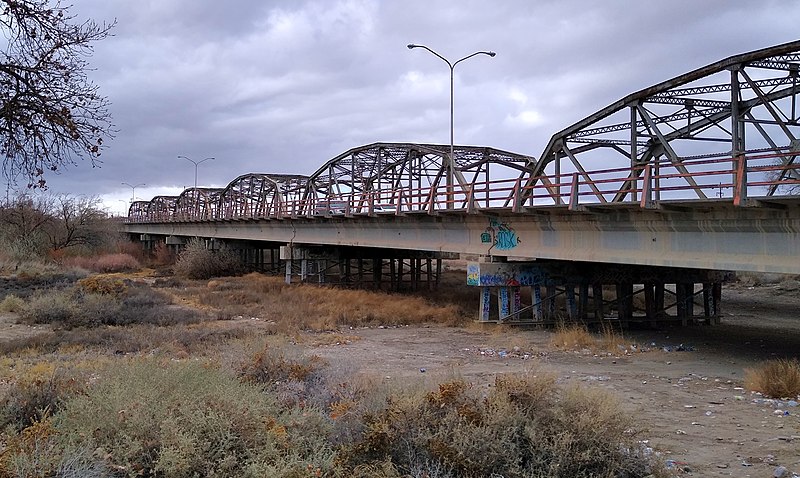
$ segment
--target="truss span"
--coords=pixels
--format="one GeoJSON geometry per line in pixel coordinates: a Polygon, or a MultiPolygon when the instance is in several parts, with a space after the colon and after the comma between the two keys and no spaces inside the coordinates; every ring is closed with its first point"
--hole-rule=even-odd
{"type": "MultiPolygon", "coordinates": [[[[397,143],[374,143],[349,150],[326,162],[310,176],[287,174],[250,173],[237,177],[224,188],[189,188],[177,197],[159,196],[148,202],[133,202],[129,211],[129,221],[139,222],[158,221],[188,221],[279,218],[305,216],[364,215],[445,209],[459,209],[475,202],[475,192],[480,189],[489,192],[491,182],[499,180],[520,181],[530,173],[534,158],[488,147],[455,146],[453,166],[449,160],[449,145],[397,143]]],[[[512,200],[510,190],[499,195],[482,197],[483,205],[508,205],[512,200]]]]}
{"type": "Polygon", "coordinates": [[[637,186],[645,175],[658,176],[661,181],[651,186],[656,195],[647,201],[675,197],[677,191],[689,192],[694,198],[733,197],[739,203],[746,199],[747,189],[733,183],[747,181],[744,176],[750,166],[742,159],[745,154],[772,154],[770,160],[757,166],[750,181],[765,183],[763,196],[775,196],[782,186],[793,189],[800,178],[795,163],[800,145],[797,140],[800,130],[798,104],[800,57],[800,40],[730,57],[629,95],[553,135],[543,152],[528,183],[546,185],[552,197],[559,197],[559,188],[577,185],[588,202],[619,202],[639,200],[643,189],[637,186]],[[709,174],[709,164],[721,159],[733,162],[732,169],[739,169],[741,173],[735,180],[728,174],[709,174]],[[629,176],[620,181],[607,173],[589,174],[600,166],[606,169],[627,170],[629,176]]]}

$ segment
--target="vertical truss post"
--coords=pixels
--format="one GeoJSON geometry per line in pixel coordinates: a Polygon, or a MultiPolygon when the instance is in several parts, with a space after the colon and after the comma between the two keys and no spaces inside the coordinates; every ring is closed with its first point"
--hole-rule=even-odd
{"type": "Polygon", "coordinates": [[[743,206],[747,204],[747,174],[746,159],[743,154],[737,154],[733,160],[735,170],[734,193],[733,202],[735,206],[743,206]]]}
{"type": "MultiPolygon", "coordinates": [[[[632,170],[638,163],[637,145],[637,108],[632,106],[631,105],[630,110],[631,115],[630,120],[630,131],[631,135],[630,144],[630,164],[632,170]]],[[[636,189],[632,187],[631,193],[633,202],[637,200],[636,189]]]]}
{"type": "Polygon", "coordinates": [[[475,205],[476,207],[474,196],[474,187],[469,187],[467,193],[467,197],[466,212],[469,214],[474,214],[476,209],[475,205]]]}
{"type": "Polygon", "coordinates": [[[429,193],[426,206],[427,212],[430,216],[436,214],[435,207],[436,189],[437,185],[433,183],[430,187],[430,193],[429,193]]]}
{"type": "Polygon", "coordinates": [[[561,162],[561,156],[558,154],[555,155],[554,168],[556,184],[556,204],[562,204],[562,193],[561,162]]]}
{"type": "Polygon", "coordinates": [[[741,136],[740,103],[739,70],[738,67],[732,67],[731,72],[731,153],[735,170],[734,191],[734,205],[738,206],[745,205],[747,198],[746,161],[743,154],[742,140],[741,136]]]}
{"type": "Polygon", "coordinates": [[[403,190],[401,187],[397,192],[396,198],[395,213],[396,216],[400,216],[404,214],[403,213],[401,209],[402,208],[403,198],[403,190]]]}
{"type": "Polygon", "coordinates": [[[569,200],[568,210],[575,211],[580,209],[579,202],[579,185],[578,172],[572,174],[572,179],[569,200]]]}
{"type": "Polygon", "coordinates": [[[645,172],[643,180],[641,197],[640,204],[641,209],[653,208],[655,204],[652,198],[652,165],[648,163],[645,167],[645,172]]]}
{"type": "Polygon", "coordinates": [[[515,182],[512,193],[512,212],[517,213],[521,212],[521,178],[518,178],[515,182]]]}
{"type": "Polygon", "coordinates": [[[376,199],[375,197],[376,193],[373,189],[373,191],[369,191],[367,194],[367,198],[368,204],[367,203],[368,211],[368,216],[372,217],[375,215],[374,210],[374,204],[376,199]]]}

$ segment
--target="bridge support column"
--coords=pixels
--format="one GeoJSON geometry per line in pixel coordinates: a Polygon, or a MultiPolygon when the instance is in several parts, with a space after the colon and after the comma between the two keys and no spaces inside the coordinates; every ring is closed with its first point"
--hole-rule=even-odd
{"type": "Polygon", "coordinates": [[[491,287],[482,287],[480,291],[480,304],[479,308],[478,321],[483,322],[487,322],[490,320],[491,300],[491,287]]]}
{"type": "Polygon", "coordinates": [[[505,321],[509,319],[511,314],[511,307],[509,297],[509,287],[498,287],[498,312],[499,316],[498,321],[501,322],[505,321]]]}
{"type": "Polygon", "coordinates": [[[589,284],[586,282],[582,282],[579,287],[579,315],[582,320],[586,319],[588,315],[589,305],[589,284]]]}
{"type": "Polygon", "coordinates": [[[653,282],[648,282],[644,284],[645,306],[645,315],[648,321],[651,328],[656,328],[656,312],[657,310],[655,302],[655,294],[656,286],[653,282]]]}
{"type": "Polygon", "coordinates": [[[676,285],[676,302],[677,318],[681,321],[681,325],[687,325],[689,319],[693,314],[693,284],[689,284],[685,282],[678,282],[676,285]]]}
{"type": "Polygon", "coordinates": [[[599,283],[593,283],[592,287],[594,303],[594,319],[597,321],[603,320],[604,316],[603,284],[599,283]]]}
{"type": "Polygon", "coordinates": [[[544,320],[543,313],[542,300],[541,286],[537,284],[531,286],[532,313],[533,320],[536,322],[541,322],[544,320]]]}
{"type": "Polygon", "coordinates": [[[704,316],[705,314],[707,324],[720,324],[720,314],[719,309],[721,298],[721,283],[717,282],[715,283],[703,283],[703,290],[704,316]]]}
{"type": "Polygon", "coordinates": [[[720,271],[568,262],[564,261],[543,261],[526,263],[516,262],[469,263],[467,270],[467,284],[481,287],[481,307],[478,315],[481,321],[489,320],[489,302],[492,292],[497,291],[500,320],[512,319],[516,322],[551,323],[561,318],[573,321],[590,319],[594,323],[618,322],[623,328],[633,322],[646,323],[653,327],[660,321],[678,321],[685,326],[691,320],[705,319],[708,324],[718,324],[722,282],[734,276],[730,273],[720,271]],[[515,294],[520,294],[520,287],[530,287],[531,314],[521,314],[522,304],[515,294]],[[703,315],[695,316],[694,299],[702,293],[703,315]],[[675,284],[675,302],[665,306],[665,296],[675,284]],[[613,286],[615,290],[607,301],[604,296],[604,287],[613,286]],[[644,304],[637,305],[634,297],[643,293],[644,304]],[[695,284],[702,284],[702,289],[695,293],[695,284]],[[607,316],[610,309],[614,313],[607,316]]]}
{"type": "Polygon", "coordinates": [[[549,284],[545,286],[545,290],[544,309],[545,319],[551,321],[556,319],[556,302],[557,290],[555,286],[549,284]]]}
{"type": "Polygon", "coordinates": [[[567,315],[570,320],[576,320],[578,317],[578,313],[576,300],[575,293],[575,284],[568,284],[565,286],[566,298],[566,303],[567,315]]]}
{"type": "Polygon", "coordinates": [[[617,297],[617,304],[618,318],[623,326],[627,326],[627,324],[633,317],[633,283],[629,282],[624,282],[616,285],[617,297]]]}

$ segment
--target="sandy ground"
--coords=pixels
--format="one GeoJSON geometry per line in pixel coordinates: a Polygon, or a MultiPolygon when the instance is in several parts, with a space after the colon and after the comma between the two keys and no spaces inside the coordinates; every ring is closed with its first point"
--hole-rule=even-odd
{"type": "Polygon", "coordinates": [[[560,381],[603,387],[613,391],[645,430],[642,437],[666,461],[671,460],[679,472],[699,476],[771,477],[779,464],[800,475],[800,407],[762,400],[742,388],[745,369],[769,358],[795,356],[800,349],[800,293],[777,286],[749,287],[728,287],[724,293],[723,325],[626,332],[624,336],[627,342],[649,350],[625,356],[602,356],[586,351],[559,351],[548,345],[553,332],[541,330],[413,327],[355,329],[346,332],[361,337],[347,344],[316,347],[314,353],[386,380],[402,380],[411,376],[430,381],[459,375],[481,387],[490,383],[497,374],[544,369],[557,373],[560,381]]]}

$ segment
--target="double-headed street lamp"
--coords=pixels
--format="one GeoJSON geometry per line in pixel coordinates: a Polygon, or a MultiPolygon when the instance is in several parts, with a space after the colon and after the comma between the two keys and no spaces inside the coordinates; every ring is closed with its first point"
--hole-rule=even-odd
{"type": "Polygon", "coordinates": [[[120,184],[130,187],[132,190],[131,202],[132,204],[135,200],[135,189],[138,187],[142,186],[146,186],[146,184],[142,183],[141,183],[134,185],[124,182],[120,184]]]}
{"type": "Polygon", "coordinates": [[[213,157],[208,157],[202,160],[198,161],[196,161],[192,159],[182,155],[179,155],[178,158],[182,158],[187,160],[194,164],[195,168],[194,183],[194,189],[198,188],[197,187],[197,176],[198,168],[199,164],[200,164],[206,161],[216,159],[213,157]]]}
{"type": "Polygon", "coordinates": [[[413,44],[407,44],[408,49],[422,48],[428,51],[445,62],[450,69],[450,153],[447,178],[448,184],[448,189],[451,189],[453,185],[453,174],[455,170],[454,145],[454,69],[457,64],[477,55],[486,55],[492,57],[496,56],[496,53],[492,51],[478,51],[464,57],[452,63],[447,59],[435,51],[425,45],[413,44]]]}

